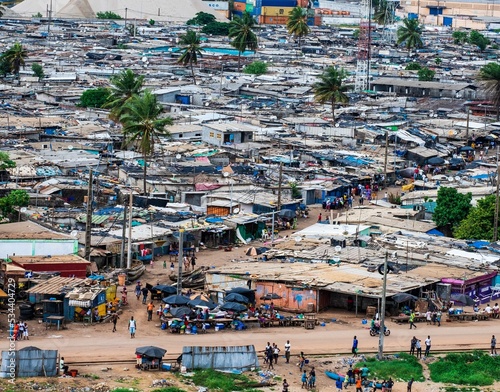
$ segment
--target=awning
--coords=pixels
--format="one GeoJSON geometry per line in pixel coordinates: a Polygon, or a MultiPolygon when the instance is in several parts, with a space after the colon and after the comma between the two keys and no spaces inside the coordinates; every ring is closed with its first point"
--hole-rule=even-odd
{"type": "Polygon", "coordinates": [[[85,308],[90,308],[92,304],[91,305],[91,301],[73,300],[69,300],[69,306],[85,308]]]}
{"type": "Polygon", "coordinates": [[[0,299],[4,298],[8,298],[7,292],[6,294],[1,288],[0,291],[0,299]]]}

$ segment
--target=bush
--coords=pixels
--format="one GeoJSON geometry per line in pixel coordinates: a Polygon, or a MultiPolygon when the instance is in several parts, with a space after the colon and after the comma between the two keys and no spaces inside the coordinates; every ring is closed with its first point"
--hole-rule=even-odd
{"type": "Polygon", "coordinates": [[[228,36],[229,32],[230,25],[229,23],[213,21],[207,24],[202,28],[201,32],[208,35],[223,36],[228,36]]]}
{"type": "Polygon", "coordinates": [[[415,70],[417,71],[421,69],[423,67],[419,64],[414,62],[410,62],[405,68],[405,70],[415,70]]]}
{"type": "Polygon", "coordinates": [[[426,67],[422,68],[418,71],[418,80],[421,81],[432,81],[435,75],[435,71],[430,69],[426,67]]]}
{"type": "Polygon", "coordinates": [[[83,92],[80,98],[80,106],[85,107],[102,108],[110,94],[109,90],[106,88],[97,88],[95,89],[90,89],[83,92]]]}
{"type": "Polygon", "coordinates": [[[261,61],[255,61],[250,64],[246,66],[245,67],[243,71],[244,73],[248,74],[261,75],[266,73],[267,71],[267,64],[261,61]]]}
{"type": "MultiPolygon", "coordinates": [[[[417,358],[404,353],[399,353],[395,359],[380,361],[375,357],[371,357],[367,359],[366,364],[370,371],[370,376],[375,376],[379,379],[386,379],[391,378],[394,380],[408,380],[413,377],[416,381],[425,381],[422,370],[422,366],[417,358]]],[[[363,367],[365,363],[361,362],[356,365],[356,367],[363,367]]]]}
{"type": "Polygon", "coordinates": [[[96,16],[98,20],[99,19],[107,19],[118,20],[123,18],[119,15],[111,11],[106,11],[104,12],[97,12],[96,16]]]}

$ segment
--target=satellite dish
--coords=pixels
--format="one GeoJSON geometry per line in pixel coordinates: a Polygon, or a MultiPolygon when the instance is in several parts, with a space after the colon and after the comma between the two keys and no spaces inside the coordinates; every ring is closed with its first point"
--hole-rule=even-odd
{"type": "Polygon", "coordinates": [[[295,242],[298,243],[302,241],[302,237],[298,236],[296,237],[294,237],[295,242]]]}
{"type": "Polygon", "coordinates": [[[74,148],[74,146],[70,145],[68,146],[68,150],[72,151],[74,148]]]}
{"type": "Polygon", "coordinates": [[[77,230],[73,230],[70,234],[72,237],[76,237],[78,236],[78,232],[77,230]]]}
{"type": "Polygon", "coordinates": [[[181,154],[177,154],[176,157],[177,160],[181,159],[182,155],[181,157],[181,154]]]}
{"type": "Polygon", "coordinates": [[[238,214],[240,211],[240,209],[238,208],[234,208],[233,211],[234,214],[238,214]]]}
{"type": "Polygon", "coordinates": [[[337,246],[339,245],[335,246],[335,248],[334,248],[336,252],[340,252],[342,248],[340,247],[342,246],[337,246]]]}
{"type": "Polygon", "coordinates": [[[222,175],[223,173],[223,177],[225,177],[225,178],[229,176],[230,173],[228,172],[223,172],[222,175]]]}
{"type": "Polygon", "coordinates": [[[142,57],[142,60],[141,58],[142,62],[147,62],[147,57],[143,56],[145,57],[142,57]]]}
{"type": "Polygon", "coordinates": [[[334,127],[338,128],[340,125],[337,123],[335,123],[334,127]]]}
{"type": "Polygon", "coordinates": [[[27,210],[27,208],[25,207],[23,207],[20,209],[21,213],[25,213],[27,210]]]}

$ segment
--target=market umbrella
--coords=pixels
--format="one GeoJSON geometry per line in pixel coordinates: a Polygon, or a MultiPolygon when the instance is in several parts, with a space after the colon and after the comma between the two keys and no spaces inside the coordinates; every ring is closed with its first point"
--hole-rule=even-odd
{"type": "Polygon", "coordinates": [[[459,150],[460,152],[473,151],[475,150],[472,147],[468,146],[463,146],[465,147],[461,147],[459,150]]]}
{"type": "Polygon", "coordinates": [[[445,160],[443,158],[439,157],[433,157],[429,159],[428,159],[427,163],[431,165],[441,165],[445,163],[445,160]]]}
{"type": "Polygon", "coordinates": [[[187,305],[194,308],[194,307],[199,306],[207,307],[212,310],[213,308],[214,310],[217,306],[218,305],[214,302],[210,300],[207,300],[209,301],[199,298],[195,298],[197,299],[193,299],[188,302],[187,305]]]}
{"type": "Polygon", "coordinates": [[[232,289],[227,291],[227,294],[234,293],[236,293],[241,294],[245,296],[249,299],[249,303],[255,303],[255,291],[250,289],[246,287],[237,287],[236,288],[232,288],[232,289]]]}
{"type": "Polygon", "coordinates": [[[415,296],[407,293],[399,293],[392,296],[392,300],[397,303],[399,304],[400,303],[410,301],[416,301],[419,299],[415,296]]]}
{"type": "Polygon", "coordinates": [[[184,306],[180,306],[182,307],[172,308],[170,309],[170,313],[171,313],[173,317],[182,319],[183,318],[186,316],[190,315],[192,313],[192,309],[188,307],[184,306]]]}
{"type": "Polygon", "coordinates": [[[177,288],[172,286],[166,285],[155,285],[157,286],[153,286],[151,290],[161,291],[163,293],[169,295],[176,294],[177,290],[177,288]]]}
{"type": "Polygon", "coordinates": [[[282,218],[287,219],[292,219],[296,217],[296,212],[290,209],[283,209],[279,211],[277,215],[282,218]]]}
{"type": "Polygon", "coordinates": [[[262,253],[261,249],[260,248],[250,247],[250,249],[249,247],[245,253],[248,256],[256,256],[262,253]]]}
{"type": "Polygon", "coordinates": [[[268,300],[281,299],[283,298],[279,295],[275,293],[267,293],[267,294],[259,298],[262,300],[268,300]]]}
{"type": "Polygon", "coordinates": [[[235,293],[231,293],[227,295],[226,295],[224,299],[225,302],[233,302],[246,303],[244,304],[249,303],[249,298],[241,294],[235,293]]]}
{"type": "Polygon", "coordinates": [[[167,350],[164,349],[159,347],[153,346],[142,346],[144,347],[140,347],[136,348],[135,354],[138,355],[143,355],[152,358],[163,358],[163,357],[167,351],[167,350]]]}
{"type": "Polygon", "coordinates": [[[162,299],[163,302],[172,305],[186,305],[189,301],[190,299],[187,297],[180,295],[171,295],[167,297],[162,299]]]}
{"type": "Polygon", "coordinates": [[[238,312],[242,312],[246,310],[247,308],[246,306],[236,302],[227,302],[220,308],[221,310],[238,312]]]}
{"type": "Polygon", "coordinates": [[[452,301],[458,302],[464,305],[469,306],[473,306],[474,304],[474,300],[469,296],[465,294],[459,293],[452,293],[450,298],[451,298],[452,301]]]}

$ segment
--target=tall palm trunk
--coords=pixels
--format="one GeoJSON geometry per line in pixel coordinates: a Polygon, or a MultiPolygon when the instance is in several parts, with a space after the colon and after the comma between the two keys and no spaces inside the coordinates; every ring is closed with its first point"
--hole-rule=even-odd
{"type": "Polygon", "coordinates": [[[335,100],[332,99],[331,103],[332,113],[332,124],[335,124],[335,100]]]}
{"type": "Polygon", "coordinates": [[[196,80],[194,70],[193,63],[191,60],[190,64],[192,75],[193,81],[196,86],[196,80]]]}
{"type": "Polygon", "coordinates": [[[144,164],[143,171],[143,191],[144,195],[146,195],[148,194],[147,189],[147,156],[148,155],[144,154],[143,163],[144,164]]]}
{"type": "Polygon", "coordinates": [[[238,54],[238,72],[242,71],[241,70],[240,64],[241,60],[241,51],[239,51],[238,54]]]}

